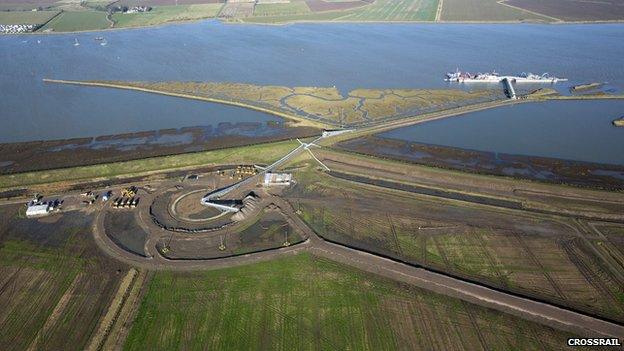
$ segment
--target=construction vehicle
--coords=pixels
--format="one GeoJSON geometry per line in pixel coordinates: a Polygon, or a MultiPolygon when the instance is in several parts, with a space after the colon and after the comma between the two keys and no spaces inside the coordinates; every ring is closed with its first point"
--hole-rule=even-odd
{"type": "Polygon", "coordinates": [[[136,186],[133,186],[123,189],[122,193],[122,197],[126,197],[130,198],[135,196],[136,195],[138,190],[136,186]]]}
{"type": "Polygon", "coordinates": [[[35,194],[31,201],[27,204],[29,205],[33,205],[40,204],[42,199],[43,199],[43,196],[37,193],[38,194],[35,194]]]}
{"type": "Polygon", "coordinates": [[[235,175],[236,175],[241,179],[242,177],[247,175],[250,176],[257,174],[257,170],[254,166],[240,165],[236,167],[235,175]]]}

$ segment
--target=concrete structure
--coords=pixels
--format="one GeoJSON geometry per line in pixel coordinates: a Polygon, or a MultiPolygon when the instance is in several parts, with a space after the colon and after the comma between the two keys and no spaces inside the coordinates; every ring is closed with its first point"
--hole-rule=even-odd
{"type": "Polygon", "coordinates": [[[225,212],[238,212],[242,205],[242,201],[238,200],[217,200],[213,199],[209,201],[204,201],[202,198],[202,204],[206,206],[215,208],[225,212]]]}
{"type": "Polygon", "coordinates": [[[47,204],[36,204],[28,205],[26,212],[26,216],[29,217],[38,217],[48,215],[51,210],[50,205],[46,203],[47,204]]]}
{"type": "MultiPolygon", "coordinates": [[[[210,204],[215,200],[234,190],[251,182],[256,181],[256,177],[262,176],[280,165],[299,153],[300,151],[305,149],[308,145],[313,144],[323,138],[322,136],[309,143],[310,144],[305,144],[299,141],[300,145],[281,158],[265,168],[255,175],[247,178],[239,182],[224,188],[218,189],[208,194],[201,199],[201,204],[206,206],[217,207],[210,204]]],[[[231,212],[236,212],[238,209],[231,208],[231,212]]]]}
{"type": "Polygon", "coordinates": [[[290,185],[292,179],[292,175],[288,173],[265,173],[264,180],[264,186],[279,185],[290,185]]]}
{"type": "Polygon", "coordinates": [[[240,221],[246,218],[251,213],[257,210],[258,197],[252,192],[243,199],[242,204],[240,211],[234,214],[231,219],[234,221],[240,221]]]}
{"type": "Polygon", "coordinates": [[[330,137],[346,133],[351,132],[354,130],[352,129],[342,129],[338,130],[325,130],[322,132],[322,136],[323,138],[330,137]]]}

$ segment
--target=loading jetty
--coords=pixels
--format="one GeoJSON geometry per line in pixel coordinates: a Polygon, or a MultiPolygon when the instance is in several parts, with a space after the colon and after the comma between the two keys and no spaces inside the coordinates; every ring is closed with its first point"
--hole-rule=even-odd
{"type": "Polygon", "coordinates": [[[481,73],[473,74],[457,70],[454,72],[447,72],[444,80],[447,82],[462,83],[502,83],[504,86],[504,91],[509,99],[516,100],[517,96],[513,84],[525,83],[534,84],[554,84],[558,82],[566,81],[568,79],[551,76],[547,73],[540,75],[529,73],[521,73],[520,75],[514,76],[501,75],[495,71],[487,73],[481,73]]]}
{"type": "Polygon", "coordinates": [[[581,84],[573,86],[570,89],[571,92],[580,92],[597,89],[603,86],[605,84],[601,83],[594,82],[594,83],[581,84]]]}

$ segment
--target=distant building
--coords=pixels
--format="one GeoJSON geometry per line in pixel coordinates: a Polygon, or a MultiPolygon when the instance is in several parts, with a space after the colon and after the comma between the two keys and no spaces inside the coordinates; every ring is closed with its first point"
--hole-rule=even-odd
{"type": "Polygon", "coordinates": [[[27,33],[35,31],[41,25],[29,24],[0,24],[0,34],[12,34],[27,33]]]}
{"type": "Polygon", "coordinates": [[[35,204],[27,206],[26,215],[28,217],[35,217],[44,216],[48,214],[51,210],[50,205],[48,204],[35,204]]]}
{"type": "Polygon", "coordinates": [[[266,186],[277,185],[286,185],[286,186],[290,185],[292,179],[292,175],[288,173],[266,173],[264,179],[264,185],[266,186]]]}
{"type": "Polygon", "coordinates": [[[148,12],[152,10],[153,9],[149,6],[135,6],[128,9],[124,12],[126,13],[135,13],[148,12]]]}

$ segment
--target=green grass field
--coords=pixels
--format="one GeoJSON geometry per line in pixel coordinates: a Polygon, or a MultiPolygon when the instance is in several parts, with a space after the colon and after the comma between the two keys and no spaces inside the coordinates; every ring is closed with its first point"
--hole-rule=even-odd
{"type": "Polygon", "coordinates": [[[337,18],[337,20],[370,21],[432,21],[435,17],[438,0],[377,0],[372,4],[355,10],[351,13],[337,18]]]}
{"type": "Polygon", "coordinates": [[[312,12],[305,14],[297,14],[286,16],[254,16],[240,19],[240,21],[248,23],[283,23],[301,21],[320,21],[318,22],[332,21],[335,19],[348,13],[349,12],[332,11],[330,12],[320,12],[316,13],[312,12]]]}
{"type": "Polygon", "coordinates": [[[204,4],[169,6],[155,6],[150,12],[129,14],[116,13],[112,17],[115,22],[115,27],[128,27],[145,26],[161,24],[167,22],[190,20],[195,20],[215,17],[219,12],[223,4],[204,4]]]}
{"type": "Polygon", "coordinates": [[[50,29],[56,32],[69,32],[73,31],[96,30],[106,29],[110,27],[110,23],[107,21],[105,12],[97,11],[81,11],[79,12],[63,12],[40,29],[42,31],[50,29]]]}
{"type": "Polygon", "coordinates": [[[304,1],[293,1],[293,2],[281,4],[259,4],[255,6],[254,12],[253,16],[284,16],[309,13],[310,11],[308,7],[304,1]]]}
{"type": "Polygon", "coordinates": [[[145,173],[170,169],[217,164],[225,164],[251,162],[268,164],[280,158],[298,145],[297,141],[286,141],[282,142],[272,143],[185,154],[159,157],[130,161],[111,163],[106,164],[53,170],[32,172],[10,175],[0,175],[0,188],[14,187],[84,179],[105,178],[124,176],[132,176],[145,173]]]}
{"type": "Polygon", "coordinates": [[[514,8],[501,4],[496,0],[444,0],[440,19],[443,21],[519,21],[523,20],[544,21],[551,21],[552,19],[522,10],[514,8]]]}
{"type": "Polygon", "coordinates": [[[438,0],[378,0],[373,3],[359,8],[340,11],[333,11],[302,14],[278,15],[277,13],[264,16],[258,16],[244,19],[245,22],[270,23],[279,23],[301,21],[352,21],[356,22],[393,21],[434,21],[438,0]]]}
{"type": "Polygon", "coordinates": [[[0,24],[10,25],[15,24],[36,24],[40,25],[48,21],[59,13],[59,11],[13,11],[8,12],[6,11],[0,11],[0,24]]]}
{"type": "MultiPolygon", "coordinates": [[[[155,6],[149,13],[140,13],[128,14],[116,13],[111,16],[115,23],[114,28],[147,26],[176,21],[195,20],[215,17],[220,11],[222,4],[193,4],[195,5],[161,6],[155,6]]],[[[102,11],[65,11],[42,27],[40,30],[52,30],[56,32],[64,32],[107,29],[111,27],[111,23],[106,18],[106,13],[102,11]]],[[[0,23],[2,23],[3,16],[10,20],[19,22],[23,21],[17,17],[0,12],[0,23]]],[[[86,6],[105,5],[106,3],[87,3],[86,6]]],[[[22,17],[27,18],[31,12],[23,12],[22,17]]],[[[33,15],[41,13],[41,18],[44,12],[32,12],[33,15]]],[[[47,11],[49,14],[53,11],[47,11]]]]}
{"type": "Polygon", "coordinates": [[[196,350],[325,350],[469,349],[481,343],[483,349],[557,349],[565,345],[565,335],[554,330],[499,313],[387,280],[308,254],[299,255],[247,266],[214,271],[190,273],[157,272],[150,282],[125,346],[125,350],[166,350],[173,349],[196,350]]]}

